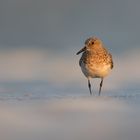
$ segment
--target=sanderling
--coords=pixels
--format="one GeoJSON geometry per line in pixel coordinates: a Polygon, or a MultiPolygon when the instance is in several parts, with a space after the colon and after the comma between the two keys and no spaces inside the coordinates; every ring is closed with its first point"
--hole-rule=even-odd
{"type": "Polygon", "coordinates": [[[104,46],[101,40],[95,37],[90,37],[85,41],[85,45],[81,50],[77,52],[77,55],[83,52],[83,53],[79,61],[79,64],[84,75],[87,77],[88,81],[88,85],[91,96],[92,94],[90,80],[90,78],[101,78],[100,86],[99,91],[99,97],[101,93],[101,89],[103,84],[103,80],[105,76],[107,76],[113,67],[113,63],[112,56],[107,50],[104,46]]]}

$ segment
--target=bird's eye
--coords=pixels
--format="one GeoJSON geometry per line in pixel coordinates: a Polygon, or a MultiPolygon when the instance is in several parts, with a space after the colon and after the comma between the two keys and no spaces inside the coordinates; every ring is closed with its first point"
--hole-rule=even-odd
{"type": "Polygon", "coordinates": [[[94,43],[95,42],[91,42],[92,46],[94,43]]]}

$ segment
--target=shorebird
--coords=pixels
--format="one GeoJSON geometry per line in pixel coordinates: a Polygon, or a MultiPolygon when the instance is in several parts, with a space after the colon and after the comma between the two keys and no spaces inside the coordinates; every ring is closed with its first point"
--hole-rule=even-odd
{"type": "Polygon", "coordinates": [[[113,63],[112,56],[107,50],[104,46],[102,42],[99,38],[94,37],[90,37],[85,41],[85,45],[81,50],[76,53],[78,56],[81,52],[82,54],[82,55],[79,61],[79,64],[83,73],[86,77],[88,81],[88,86],[90,93],[90,95],[92,95],[90,79],[93,78],[101,78],[101,80],[99,90],[99,96],[100,96],[104,78],[105,77],[107,76],[113,67],[113,63]]]}

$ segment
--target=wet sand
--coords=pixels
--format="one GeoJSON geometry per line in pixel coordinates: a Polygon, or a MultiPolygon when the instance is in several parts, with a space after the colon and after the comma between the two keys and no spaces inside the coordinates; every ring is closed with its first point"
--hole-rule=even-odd
{"type": "Polygon", "coordinates": [[[140,117],[139,104],[134,104],[126,101],[129,99],[123,100],[125,99],[121,100],[117,98],[109,97],[81,97],[77,98],[65,98],[61,99],[41,100],[21,100],[0,101],[0,134],[1,140],[23,140],[27,139],[32,140],[84,140],[129,140],[138,140],[140,136],[139,129],[140,131],[140,124],[139,119],[140,117]]]}

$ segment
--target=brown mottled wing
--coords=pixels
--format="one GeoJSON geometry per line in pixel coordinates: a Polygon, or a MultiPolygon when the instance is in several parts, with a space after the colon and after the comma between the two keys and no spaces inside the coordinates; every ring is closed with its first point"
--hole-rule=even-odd
{"type": "Polygon", "coordinates": [[[113,62],[112,55],[109,53],[111,66],[111,68],[112,70],[114,66],[113,62]]]}

